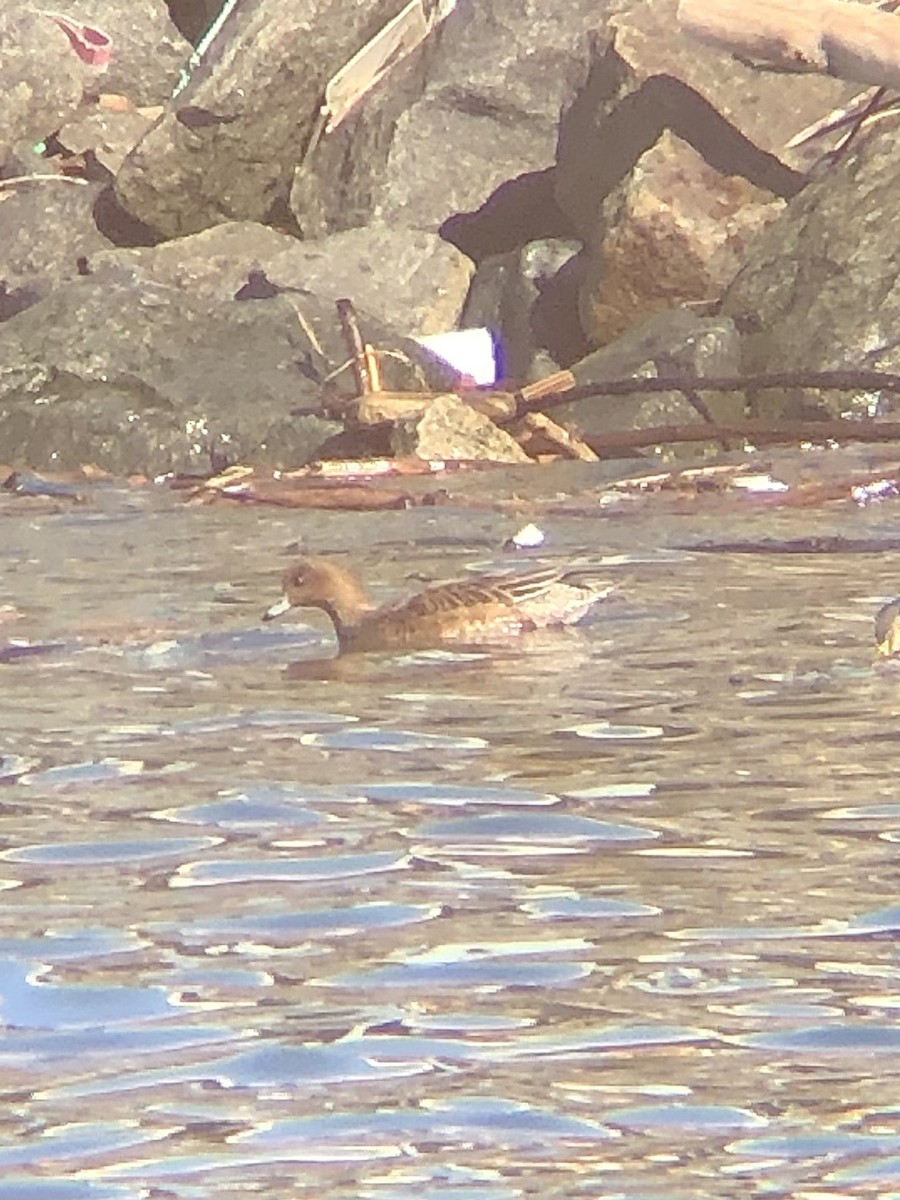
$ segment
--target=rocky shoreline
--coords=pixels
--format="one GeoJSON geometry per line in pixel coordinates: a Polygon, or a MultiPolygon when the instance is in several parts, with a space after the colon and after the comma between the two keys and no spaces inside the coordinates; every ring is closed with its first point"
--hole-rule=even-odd
{"type": "MultiPolygon", "coordinates": [[[[770,73],[702,44],[678,28],[676,0],[442,1],[356,0],[237,0],[199,62],[162,1],[61,3],[53,14],[9,0],[0,15],[0,87],[11,100],[0,113],[0,462],[17,467],[74,469],[86,462],[116,473],[207,472],[235,462],[290,469],[337,451],[334,394],[356,394],[334,301],[352,299],[365,342],[377,349],[385,389],[447,396],[460,386],[458,375],[412,339],[418,335],[483,324],[503,342],[505,374],[525,384],[569,368],[579,384],[629,376],[701,378],[769,370],[900,369],[892,331],[900,302],[893,225],[893,114],[866,125],[843,155],[826,158],[827,140],[785,149],[799,131],[858,92],[858,86],[825,76],[770,73]]],[[[701,406],[679,391],[580,401],[552,415],[593,435],[623,428],[847,414],[892,417],[891,396],[785,388],[756,393],[700,392],[701,406]]],[[[476,433],[446,439],[447,458],[497,458],[476,433]]],[[[443,442],[406,433],[407,452],[433,458],[443,442]]],[[[171,9],[195,41],[209,13],[171,9]]]]}

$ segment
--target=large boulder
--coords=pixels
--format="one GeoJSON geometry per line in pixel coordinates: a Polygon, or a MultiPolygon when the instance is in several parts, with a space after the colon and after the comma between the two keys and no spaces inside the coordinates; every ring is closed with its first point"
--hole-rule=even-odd
{"type": "MultiPolygon", "coordinates": [[[[331,300],[286,294],[244,303],[189,294],[183,287],[158,282],[135,267],[111,266],[57,288],[51,296],[0,326],[0,459],[42,468],[93,462],[116,473],[203,470],[243,459],[283,467],[304,463],[336,425],[323,418],[323,380],[347,358],[331,300]]],[[[422,351],[361,314],[360,325],[365,340],[399,351],[386,359],[387,386],[441,385],[446,379],[422,351]]]]}
{"type": "MultiPolygon", "coordinates": [[[[683,309],[656,314],[609,345],[583,358],[571,368],[576,384],[581,386],[631,378],[682,378],[693,380],[708,376],[739,376],[741,367],[741,340],[733,322],[727,318],[702,316],[683,309]]],[[[705,392],[700,386],[689,395],[679,390],[605,397],[601,394],[554,409],[553,417],[560,421],[573,422],[588,435],[672,425],[704,425],[710,420],[723,424],[743,418],[744,397],[740,392],[705,392]]],[[[696,446],[690,446],[690,454],[696,454],[696,446]]]]}
{"type": "Polygon", "coordinates": [[[306,242],[253,222],[231,222],[149,248],[107,250],[93,258],[94,265],[137,266],[157,281],[177,285],[195,296],[208,295],[221,300],[231,299],[246,282],[249,271],[262,271],[273,286],[293,292],[311,292],[324,299],[348,298],[360,308],[403,334],[414,336],[444,331],[455,326],[465,300],[472,269],[470,261],[453,247],[423,230],[372,226],[306,242]]]}
{"type": "Polygon", "coordinates": [[[561,122],[554,185],[555,200],[585,244],[580,312],[584,334],[593,345],[605,344],[661,307],[717,298],[739,267],[750,235],[778,212],[780,201],[795,195],[806,183],[805,172],[821,146],[786,149],[794,134],[854,94],[859,88],[832,78],[760,71],[679,31],[676,0],[642,0],[621,5],[608,21],[613,45],[595,61],[594,69],[561,122]]]}
{"type": "Polygon", "coordinates": [[[5,299],[0,299],[0,320],[4,320],[48,295],[59,284],[79,276],[80,264],[111,244],[96,228],[94,207],[101,190],[100,185],[61,178],[23,183],[0,193],[0,283],[5,299]]]}
{"type": "Polygon", "coordinates": [[[595,231],[586,245],[584,275],[579,298],[581,328],[591,345],[606,345],[653,313],[688,302],[716,301],[741,265],[752,237],[782,211],[785,202],[738,175],[725,176],[713,169],[691,145],[667,131],[640,158],[629,175],[603,202],[595,231]]]}
{"type": "Polygon", "coordinates": [[[577,289],[567,286],[567,267],[578,253],[579,243],[567,239],[547,238],[528,243],[521,248],[485,258],[479,265],[473,279],[463,316],[464,325],[470,327],[487,326],[497,333],[502,350],[502,374],[511,379],[537,379],[580,357],[587,349],[583,337],[579,336],[577,317],[577,289]]]}
{"type": "Polygon", "coordinates": [[[126,159],[116,179],[117,196],[126,210],[166,239],[198,231],[225,220],[242,219],[270,222],[289,220],[288,200],[295,167],[303,161],[314,138],[326,83],[386,21],[403,8],[403,0],[372,0],[364,6],[352,0],[246,0],[236,8],[182,92],[169,103],[162,118],[126,159]]]}
{"type": "Polygon", "coordinates": [[[9,161],[14,151],[49,136],[80,105],[85,88],[98,77],[96,69],[84,64],[72,50],[69,41],[53,18],[25,0],[5,0],[0,7],[0,94],[3,98],[0,108],[0,168],[9,161]]]}
{"type": "Polygon", "coordinates": [[[181,35],[171,19],[165,0],[142,0],[138,3],[124,3],[120,0],[92,0],[88,6],[83,0],[53,0],[52,10],[79,23],[84,22],[100,29],[109,36],[111,43],[110,61],[104,68],[101,82],[104,91],[124,94],[134,105],[153,105],[163,103],[171,96],[192,51],[190,43],[181,35]]]}
{"type": "MultiPolygon", "coordinates": [[[[881,122],[862,134],[844,159],[819,176],[759,238],[723,300],[720,310],[744,331],[744,370],[761,371],[860,369],[900,372],[900,268],[894,199],[900,182],[893,123],[881,122]]],[[[854,398],[846,393],[817,393],[831,417],[850,410],[859,415],[896,411],[896,399],[863,391],[854,398]]],[[[798,416],[810,406],[810,396],[795,390],[752,394],[752,411],[761,417],[798,416]]]]}
{"type": "Polygon", "coordinates": [[[477,4],[460,4],[445,22],[422,97],[399,118],[390,153],[384,185],[374,211],[384,221],[404,219],[435,230],[455,214],[473,213],[487,205],[485,220],[455,221],[447,235],[475,258],[509,249],[541,236],[565,233],[546,206],[555,207],[542,174],[553,165],[560,113],[573,99],[591,64],[591,41],[604,22],[596,0],[567,0],[560,4],[542,0],[482,0],[477,4]],[[492,222],[493,210],[503,214],[492,222]]]}

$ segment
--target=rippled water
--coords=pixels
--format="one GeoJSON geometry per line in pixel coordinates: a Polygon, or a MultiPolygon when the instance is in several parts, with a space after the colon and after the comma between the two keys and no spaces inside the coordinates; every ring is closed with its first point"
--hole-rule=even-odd
{"type": "Polygon", "coordinates": [[[900,824],[896,762],[899,673],[872,669],[872,613],[899,588],[892,554],[707,554],[698,542],[829,534],[892,539],[897,505],[779,509],[751,501],[665,499],[621,507],[601,504],[600,469],[496,474],[472,488],[509,496],[574,488],[575,495],[544,505],[448,507],[363,515],[188,507],[171,495],[103,488],[54,512],[10,496],[2,500],[0,807],[1,1199],[226,1195],[461,1198],[900,1194],[900,976],[896,855],[900,824]],[[288,549],[350,551],[384,597],[511,558],[497,549],[522,521],[537,516],[549,539],[538,560],[606,561],[619,589],[584,625],[489,654],[369,656],[332,661],[323,622],[260,626],[288,549]]]}

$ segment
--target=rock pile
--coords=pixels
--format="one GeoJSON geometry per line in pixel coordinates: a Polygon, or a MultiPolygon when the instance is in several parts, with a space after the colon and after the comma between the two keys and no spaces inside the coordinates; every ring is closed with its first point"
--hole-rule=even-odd
{"type": "MultiPolygon", "coordinates": [[[[892,227],[893,117],[869,127],[840,162],[809,182],[810,149],[784,151],[793,134],[859,90],[829,77],[766,74],[678,31],[677,0],[481,0],[477,5],[453,0],[236,0],[199,62],[162,1],[59,0],[50,13],[25,0],[4,0],[0,20],[0,425],[0,461],[43,468],[92,462],[115,472],[207,471],[236,461],[296,467],[335,441],[334,392],[354,393],[334,301],[352,298],[366,342],[378,347],[386,389],[427,391],[445,398],[428,420],[439,429],[459,421],[458,457],[496,457],[447,398],[457,374],[411,339],[457,326],[488,325],[503,338],[506,373],[527,383],[567,366],[579,384],[627,375],[718,375],[765,368],[900,367],[892,331],[900,298],[892,227]]],[[[704,392],[702,406],[665,394],[580,402],[563,416],[587,431],[735,419],[754,398],[704,392]]],[[[768,392],[763,412],[797,415],[803,397],[768,392]]],[[[171,2],[174,17],[196,41],[200,6],[171,2]]],[[[392,449],[424,454],[420,439],[397,435],[392,449]]]]}

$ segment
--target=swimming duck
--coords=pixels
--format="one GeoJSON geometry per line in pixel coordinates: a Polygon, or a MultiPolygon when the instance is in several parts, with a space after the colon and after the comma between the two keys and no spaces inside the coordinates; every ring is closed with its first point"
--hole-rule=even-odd
{"type": "Polygon", "coordinates": [[[882,607],[875,616],[875,634],[878,654],[886,657],[891,656],[900,652],[900,599],[895,599],[882,607]]]}
{"type": "Polygon", "coordinates": [[[341,651],[368,651],[505,641],[538,628],[573,624],[583,618],[593,605],[612,591],[610,584],[598,581],[592,571],[544,569],[524,574],[495,574],[433,585],[402,603],[376,610],[357,577],[348,569],[326,558],[304,557],[288,568],[283,575],[283,598],[263,613],[263,620],[273,620],[294,607],[315,607],[324,610],[332,621],[341,651]]]}

